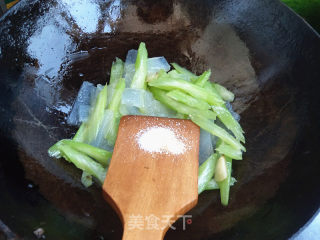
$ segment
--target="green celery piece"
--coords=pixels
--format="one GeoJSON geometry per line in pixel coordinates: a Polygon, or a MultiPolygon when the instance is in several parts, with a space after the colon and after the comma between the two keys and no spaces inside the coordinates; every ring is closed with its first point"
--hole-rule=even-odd
{"type": "Polygon", "coordinates": [[[100,92],[97,97],[95,105],[91,113],[90,114],[88,121],[86,122],[87,126],[87,129],[88,143],[92,142],[96,137],[98,133],[100,125],[104,115],[104,112],[107,106],[107,83],[102,90],[100,92]]]}
{"type": "Polygon", "coordinates": [[[87,142],[86,133],[87,124],[86,123],[82,123],[80,126],[80,127],[73,138],[74,141],[79,142],[87,142]]]}
{"type": "Polygon", "coordinates": [[[119,125],[120,117],[119,108],[123,92],[125,88],[125,79],[122,78],[118,83],[115,89],[115,91],[112,99],[108,108],[110,110],[113,112],[113,118],[110,120],[109,125],[110,123],[109,131],[106,132],[105,138],[106,138],[109,145],[114,145],[117,135],[119,125]]]}
{"type": "Polygon", "coordinates": [[[148,83],[149,85],[150,86],[159,88],[165,90],[180,90],[187,93],[197,99],[200,99],[208,103],[211,105],[219,106],[224,103],[220,96],[214,93],[196,85],[191,83],[184,80],[171,78],[168,76],[162,76],[157,79],[153,81],[148,83]]]}
{"type": "Polygon", "coordinates": [[[87,188],[91,186],[93,183],[92,176],[86,172],[84,170],[82,173],[81,180],[82,184],[87,188]]]}
{"type": "Polygon", "coordinates": [[[56,143],[48,149],[48,155],[51,157],[57,158],[61,158],[61,154],[60,147],[62,144],[62,142],[60,141],[56,143]]]}
{"type": "Polygon", "coordinates": [[[222,205],[226,206],[228,205],[229,197],[230,187],[231,179],[232,163],[232,159],[231,159],[227,157],[226,156],[227,174],[227,178],[220,182],[218,182],[218,183],[220,190],[220,196],[222,205]]]}
{"type": "MultiPolygon", "coordinates": [[[[241,141],[241,142],[245,143],[245,139],[243,133],[243,131],[239,123],[235,120],[230,112],[226,107],[225,104],[222,104],[218,105],[212,106],[213,111],[215,111],[216,112],[218,117],[225,126],[235,135],[236,139],[241,141]]],[[[220,96],[218,92],[210,82],[206,82],[204,86],[208,89],[213,93],[217,94],[220,96]]]]}
{"type": "Polygon", "coordinates": [[[122,77],[123,76],[124,68],[124,64],[122,60],[118,58],[116,58],[116,61],[112,63],[110,78],[109,86],[115,86],[122,77]]]}
{"type": "Polygon", "coordinates": [[[206,186],[212,177],[213,177],[215,169],[217,158],[218,160],[219,155],[215,153],[216,154],[212,154],[206,161],[201,164],[199,168],[198,179],[198,194],[199,194],[205,190],[206,186]]]}
{"type": "Polygon", "coordinates": [[[63,144],[67,145],[80,152],[92,158],[98,162],[103,166],[105,167],[108,166],[109,162],[110,157],[111,159],[112,153],[107,151],[103,149],[98,148],[88,144],[74,141],[72,140],[65,139],[60,141],[63,144]]]}
{"type": "Polygon", "coordinates": [[[171,63],[171,64],[177,72],[186,76],[191,80],[195,79],[198,77],[190,71],[185,68],[182,67],[176,63],[171,63]]]}
{"type": "Polygon", "coordinates": [[[199,76],[199,77],[193,82],[197,85],[201,87],[203,87],[205,84],[210,78],[211,74],[211,70],[210,69],[206,71],[199,76]]]}
{"type": "Polygon", "coordinates": [[[191,107],[196,108],[200,110],[206,110],[210,109],[210,105],[204,101],[197,99],[179,90],[172,90],[167,93],[167,96],[177,101],[185,104],[191,107]]]}
{"type": "Polygon", "coordinates": [[[138,49],[137,57],[135,65],[135,73],[131,84],[131,88],[142,89],[146,89],[146,83],[147,69],[147,65],[148,53],[146,48],[145,43],[141,42],[138,49]]]}
{"type": "Polygon", "coordinates": [[[236,149],[225,143],[226,142],[221,141],[216,149],[216,151],[223,155],[227,156],[235,160],[242,160],[242,154],[241,150],[236,149]]]}
{"type": "Polygon", "coordinates": [[[218,126],[208,119],[200,115],[191,115],[191,120],[199,126],[205,130],[213,135],[218,137],[222,140],[230,145],[236,149],[245,151],[244,145],[243,147],[239,141],[238,141],[225,130],[222,128],[218,126]]]}
{"type": "Polygon", "coordinates": [[[83,171],[84,171],[98,179],[101,184],[103,183],[106,175],[106,169],[103,168],[102,165],[96,162],[92,159],[84,154],[76,150],[70,146],[62,144],[60,147],[61,155],[66,159],[72,162],[75,166],[83,171]]]}
{"type": "Polygon", "coordinates": [[[239,140],[244,143],[245,141],[244,134],[243,136],[243,131],[239,123],[235,120],[230,112],[224,105],[221,106],[212,106],[213,111],[217,114],[217,116],[226,127],[233,133],[237,140],[239,140]]]}
{"type": "MultiPolygon", "coordinates": [[[[208,82],[205,82],[203,87],[213,94],[215,94],[222,102],[223,100],[218,91],[216,90],[211,82],[207,81],[208,82]]],[[[216,106],[220,106],[222,105],[218,105],[216,106]]]]}
{"type": "Polygon", "coordinates": [[[212,83],[213,86],[222,98],[224,100],[228,102],[230,102],[234,101],[234,94],[221,85],[217,83],[212,83]]]}
{"type": "Polygon", "coordinates": [[[107,138],[108,145],[109,145],[113,146],[115,143],[118,131],[120,119],[120,115],[114,115],[112,119],[110,120],[109,125],[110,123],[109,132],[108,130],[105,136],[106,140],[107,138]]]}
{"type": "MultiPolygon", "coordinates": [[[[191,81],[190,76],[185,75],[180,73],[176,70],[172,70],[168,72],[168,76],[171,78],[175,78],[182,79],[186,81],[190,81],[189,82],[191,81]]],[[[195,79],[197,78],[192,78],[195,79]]]]}
{"type": "Polygon", "coordinates": [[[193,108],[190,107],[182,103],[176,101],[168,97],[165,91],[152,87],[151,86],[150,90],[155,98],[156,99],[170,108],[178,112],[179,113],[189,115],[200,115],[207,119],[212,119],[213,121],[216,117],[216,116],[212,111],[208,110],[200,110],[193,108]]]}
{"type": "MultiPolygon", "coordinates": [[[[213,190],[220,189],[218,183],[213,179],[211,179],[207,184],[205,188],[205,190],[213,190]]],[[[232,186],[237,182],[235,178],[233,177],[231,177],[230,184],[230,186],[232,186]]]]}
{"type": "Polygon", "coordinates": [[[112,98],[108,107],[108,109],[112,110],[115,114],[115,115],[119,114],[119,108],[122,96],[122,94],[125,88],[125,80],[124,78],[120,78],[117,84],[116,84],[114,92],[112,98]]]}

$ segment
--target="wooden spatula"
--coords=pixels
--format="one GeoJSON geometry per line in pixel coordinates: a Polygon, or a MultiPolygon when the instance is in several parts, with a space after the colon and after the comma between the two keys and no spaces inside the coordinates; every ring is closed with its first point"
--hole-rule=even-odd
{"type": "Polygon", "coordinates": [[[158,240],[163,238],[170,225],[185,213],[196,205],[198,198],[197,184],[198,176],[198,160],[200,131],[198,126],[188,120],[138,116],[126,116],[121,118],[117,139],[107,176],[103,185],[103,194],[105,198],[113,207],[121,218],[124,229],[123,240],[158,240]],[[166,133],[173,133],[176,141],[172,139],[159,139],[166,136],[166,133]],[[154,133],[160,142],[156,140],[154,133]]]}

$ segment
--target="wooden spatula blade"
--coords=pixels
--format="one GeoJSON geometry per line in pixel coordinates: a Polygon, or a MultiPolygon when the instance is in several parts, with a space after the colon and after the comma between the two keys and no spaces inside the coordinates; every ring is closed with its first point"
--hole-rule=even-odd
{"type": "Polygon", "coordinates": [[[123,239],[162,239],[170,225],[179,217],[196,205],[198,197],[197,183],[198,177],[198,165],[199,139],[200,131],[198,126],[188,120],[152,117],[140,116],[126,116],[121,119],[116,143],[107,176],[103,185],[104,197],[115,209],[123,222],[124,228],[124,232],[123,239]],[[158,138],[166,136],[160,133],[167,130],[173,133],[182,145],[173,146],[176,144],[168,139],[168,143],[163,149],[153,150],[156,139],[151,139],[150,136],[145,135],[141,146],[141,136],[145,133],[150,133],[150,129],[157,130],[152,133],[159,133],[158,138]],[[150,219],[154,221],[152,227],[148,226],[150,219]]]}

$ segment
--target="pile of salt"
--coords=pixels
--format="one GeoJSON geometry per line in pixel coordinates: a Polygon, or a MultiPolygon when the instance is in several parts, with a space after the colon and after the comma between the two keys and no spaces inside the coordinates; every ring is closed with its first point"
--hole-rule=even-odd
{"type": "Polygon", "coordinates": [[[140,130],[136,137],[137,142],[140,148],[148,152],[153,153],[157,153],[172,154],[176,155],[184,153],[186,150],[186,146],[183,139],[177,137],[173,129],[165,127],[157,126],[153,126],[155,127],[151,127],[144,129],[140,130]]]}

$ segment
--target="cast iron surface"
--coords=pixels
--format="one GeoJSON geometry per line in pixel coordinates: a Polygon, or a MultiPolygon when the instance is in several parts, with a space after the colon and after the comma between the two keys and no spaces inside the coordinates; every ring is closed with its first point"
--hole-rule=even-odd
{"type": "Polygon", "coordinates": [[[152,4],[147,1],[74,1],[52,0],[47,1],[22,1],[0,19],[0,187],[0,219],[13,231],[26,239],[33,239],[32,232],[39,227],[45,228],[46,239],[120,239],[122,233],[121,224],[115,213],[104,201],[101,195],[101,187],[96,185],[87,189],[80,184],[80,172],[65,161],[52,159],[47,156],[47,148],[59,139],[72,137],[76,129],[66,125],[66,117],[83,80],[104,84],[115,55],[123,59],[128,49],[137,48],[140,41],[146,42],[150,56],[164,55],[170,62],[175,61],[199,73],[208,68],[212,69],[214,80],[231,89],[237,97],[233,107],[242,115],[241,123],[246,133],[247,149],[242,162],[235,161],[233,175],[239,180],[231,191],[230,205],[226,208],[221,206],[218,191],[207,192],[200,195],[198,205],[191,211],[192,223],[183,231],[182,220],[175,224],[176,230],[169,230],[166,239],[287,239],[312,217],[320,206],[319,141],[320,135],[319,120],[320,38],[305,22],[276,0],[174,1],[160,1],[152,4]]]}

